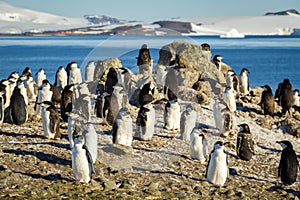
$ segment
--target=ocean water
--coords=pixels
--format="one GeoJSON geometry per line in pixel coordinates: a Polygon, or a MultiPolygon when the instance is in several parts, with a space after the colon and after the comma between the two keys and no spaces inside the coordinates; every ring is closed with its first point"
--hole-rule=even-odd
{"type": "Polygon", "coordinates": [[[248,37],[241,39],[227,39],[216,37],[192,36],[194,37],[178,36],[95,36],[61,36],[41,37],[19,36],[17,37],[0,37],[0,79],[6,79],[12,71],[17,71],[21,74],[25,67],[30,67],[34,75],[40,68],[44,68],[47,74],[47,78],[50,82],[54,82],[55,73],[59,66],[66,66],[69,62],[76,61],[82,70],[90,60],[94,61],[101,60],[111,57],[116,57],[120,58],[122,65],[136,71],[136,59],[138,51],[142,44],[146,43],[150,49],[152,59],[155,65],[158,61],[159,49],[163,46],[170,43],[175,40],[185,40],[197,44],[208,43],[211,47],[212,55],[220,54],[223,58],[223,62],[229,65],[239,74],[242,68],[248,68],[250,72],[249,77],[250,87],[260,86],[268,84],[272,87],[274,92],[279,82],[282,82],[284,78],[289,78],[292,84],[294,89],[300,88],[300,63],[298,60],[300,57],[300,37],[248,37]]]}

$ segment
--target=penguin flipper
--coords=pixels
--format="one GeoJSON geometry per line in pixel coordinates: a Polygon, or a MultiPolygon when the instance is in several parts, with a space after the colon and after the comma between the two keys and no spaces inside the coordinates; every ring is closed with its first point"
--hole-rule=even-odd
{"type": "Polygon", "coordinates": [[[95,170],[93,163],[92,157],[89,150],[85,144],[83,145],[83,149],[87,150],[86,151],[86,154],[90,168],[91,168],[93,174],[94,173],[95,174],[96,173],[95,170]]]}

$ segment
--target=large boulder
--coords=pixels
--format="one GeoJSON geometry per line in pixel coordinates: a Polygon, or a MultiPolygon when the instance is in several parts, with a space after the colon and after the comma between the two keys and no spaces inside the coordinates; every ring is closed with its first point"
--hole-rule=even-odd
{"type": "Polygon", "coordinates": [[[121,61],[117,58],[109,58],[102,61],[101,60],[97,62],[97,64],[95,68],[94,75],[94,80],[98,80],[107,74],[110,68],[114,68],[117,72],[117,69],[122,68],[122,66],[121,61]]]}
{"type": "MultiPolygon", "coordinates": [[[[225,79],[223,75],[218,71],[215,65],[211,62],[210,57],[211,54],[210,49],[208,44],[204,45],[200,45],[192,44],[186,41],[178,40],[180,41],[175,41],[170,44],[166,45],[162,47],[159,53],[159,59],[157,65],[172,66],[173,65],[178,66],[181,68],[185,68],[185,70],[179,70],[189,75],[195,74],[194,78],[188,83],[186,79],[182,79],[184,83],[184,85],[189,86],[193,84],[201,74],[201,78],[210,83],[213,90],[215,94],[219,94],[221,86],[225,84],[225,79]],[[192,72],[186,72],[190,70],[192,72]]],[[[186,77],[184,74],[182,78],[186,77]]],[[[154,70],[156,70],[156,66],[154,70]]]]}

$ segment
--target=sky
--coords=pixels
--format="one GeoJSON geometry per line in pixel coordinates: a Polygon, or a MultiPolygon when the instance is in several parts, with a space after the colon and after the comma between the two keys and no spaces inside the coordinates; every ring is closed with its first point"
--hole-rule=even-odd
{"type": "Polygon", "coordinates": [[[160,19],[167,19],[180,17],[183,18],[206,17],[233,16],[259,16],[263,15],[267,12],[275,12],[290,9],[295,9],[300,12],[300,0],[204,0],[139,0],[58,0],[1,0],[17,7],[26,8],[34,10],[46,12],[67,17],[81,17],[86,14],[102,15],[106,15],[111,17],[115,17],[119,19],[145,21],[154,21],[160,19]]]}

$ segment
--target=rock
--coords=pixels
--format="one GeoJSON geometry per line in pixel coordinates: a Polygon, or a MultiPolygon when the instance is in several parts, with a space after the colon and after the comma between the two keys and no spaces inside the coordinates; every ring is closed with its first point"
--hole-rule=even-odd
{"type": "Polygon", "coordinates": [[[104,188],[104,191],[108,191],[116,189],[117,187],[116,183],[113,181],[111,181],[107,179],[102,179],[102,183],[104,188]]]}
{"type": "Polygon", "coordinates": [[[112,68],[116,69],[122,68],[122,66],[121,61],[117,58],[109,58],[103,61],[98,61],[95,68],[94,75],[94,80],[99,80],[101,78],[104,82],[106,79],[106,74],[107,74],[109,69],[112,68]]]}
{"type": "MultiPolygon", "coordinates": [[[[187,41],[174,41],[173,43],[166,45],[161,48],[159,58],[158,65],[170,66],[172,64],[178,65],[182,68],[192,69],[201,74],[202,78],[203,79],[209,82],[214,92],[219,92],[219,89],[215,87],[217,83],[225,83],[225,79],[223,75],[218,71],[215,65],[211,62],[207,56],[207,52],[200,46],[195,44],[188,43],[187,41]]],[[[184,69],[180,71],[185,71],[184,69]]],[[[187,72],[190,73],[192,72],[187,72]]]]}
{"type": "Polygon", "coordinates": [[[300,123],[296,121],[289,121],[287,125],[287,132],[292,135],[298,137],[296,138],[300,138],[300,123]]]}

